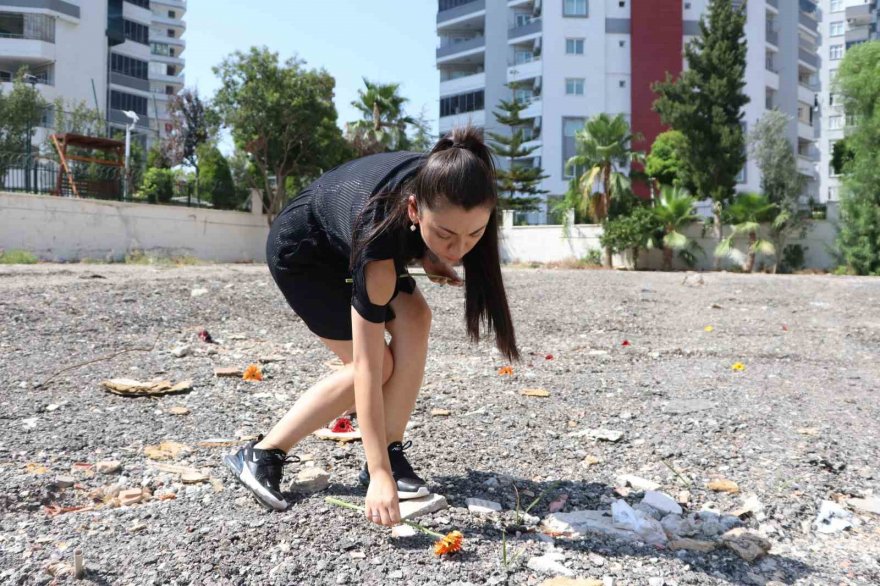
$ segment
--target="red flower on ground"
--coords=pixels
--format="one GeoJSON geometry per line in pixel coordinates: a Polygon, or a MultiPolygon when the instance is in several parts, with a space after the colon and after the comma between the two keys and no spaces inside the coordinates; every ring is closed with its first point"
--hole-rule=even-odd
{"type": "Polygon", "coordinates": [[[207,330],[203,329],[198,332],[198,336],[203,342],[208,343],[214,343],[214,341],[211,336],[209,332],[207,330]]]}
{"type": "Polygon", "coordinates": [[[350,419],[346,417],[338,417],[330,429],[334,433],[346,433],[353,432],[354,430],[350,419]]]}
{"type": "Polygon", "coordinates": [[[546,360],[553,360],[554,358],[555,357],[551,354],[547,354],[545,357],[546,360]]]}
{"type": "Polygon", "coordinates": [[[627,340],[623,340],[622,345],[623,346],[629,346],[631,345],[629,341],[627,340]]]}
{"type": "Polygon", "coordinates": [[[459,530],[454,530],[443,537],[434,544],[434,553],[439,556],[446,554],[450,554],[461,550],[463,541],[463,535],[459,530]]]}

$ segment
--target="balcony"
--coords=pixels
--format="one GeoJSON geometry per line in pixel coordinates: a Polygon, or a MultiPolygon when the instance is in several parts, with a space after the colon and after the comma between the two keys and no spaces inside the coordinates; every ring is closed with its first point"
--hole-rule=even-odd
{"type": "Polygon", "coordinates": [[[163,43],[176,46],[186,48],[186,40],[182,38],[178,37],[169,37],[164,34],[158,35],[154,35],[151,30],[150,38],[151,42],[163,43]]]}
{"type": "Polygon", "coordinates": [[[34,64],[41,64],[55,61],[56,51],[55,44],[44,40],[30,39],[22,37],[17,37],[9,35],[0,36],[0,54],[5,58],[12,58],[23,63],[34,64]]]}
{"type": "Polygon", "coordinates": [[[443,96],[469,92],[485,88],[486,81],[486,77],[485,73],[474,73],[476,74],[467,75],[441,81],[440,86],[440,95],[443,96]]]}
{"type": "Polygon", "coordinates": [[[158,5],[185,10],[186,10],[186,0],[151,0],[151,5],[158,5]]]}
{"type": "Polygon", "coordinates": [[[798,55],[799,59],[804,63],[818,70],[819,64],[819,57],[815,54],[808,51],[802,48],[799,48],[798,55]]]}
{"type": "Polygon", "coordinates": [[[850,26],[861,26],[870,24],[872,21],[872,6],[869,4],[860,4],[862,5],[851,6],[847,7],[845,12],[846,18],[850,26]]]}
{"type": "Polygon", "coordinates": [[[776,9],[778,12],[779,4],[778,0],[767,0],[767,4],[772,7],[776,9]]]}
{"type": "Polygon", "coordinates": [[[481,35],[467,40],[442,44],[436,51],[436,57],[438,61],[443,60],[448,60],[454,56],[465,56],[461,54],[471,55],[485,51],[485,37],[481,35]]]}
{"type": "Polygon", "coordinates": [[[767,43],[771,44],[778,47],[779,43],[779,35],[777,31],[768,29],[766,31],[766,39],[767,43]]]}
{"type": "Polygon", "coordinates": [[[534,18],[527,24],[509,29],[508,34],[508,41],[512,42],[515,40],[520,40],[524,37],[540,34],[542,30],[542,22],[540,18],[534,18]]]}
{"type": "Polygon", "coordinates": [[[815,129],[813,125],[799,118],[797,126],[798,126],[798,137],[802,139],[809,140],[815,140],[816,136],[815,129]]]}
{"type": "Polygon", "coordinates": [[[518,64],[511,65],[507,69],[507,83],[522,81],[535,78],[542,74],[542,62],[539,57],[532,60],[518,64]]]}
{"type": "Polygon", "coordinates": [[[438,126],[440,134],[447,132],[456,126],[471,125],[480,128],[485,128],[486,114],[486,110],[476,110],[478,111],[464,112],[448,116],[439,117],[438,126]]]}
{"type": "Polygon", "coordinates": [[[120,86],[146,92],[150,92],[150,85],[148,80],[138,78],[111,71],[110,76],[110,83],[120,86]]]}
{"type": "Polygon", "coordinates": [[[185,30],[186,26],[185,22],[179,17],[172,18],[165,15],[158,15],[154,13],[151,16],[151,22],[153,25],[160,24],[160,25],[173,27],[185,30]]]}
{"type": "Polygon", "coordinates": [[[185,60],[179,56],[175,56],[165,55],[157,53],[151,53],[150,58],[151,61],[164,63],[174,65],[180,66],[182,68],[185,64],[185,60]]]}
{"type": "Polygon", "coordinates": [[[529,100],[525,109],[520,112],[520,118],[525,119],[530,119],[538,117],[542,115],[542,111],[543,109],[541,96],[535,96],[529,100]]]}
{"type": "Polygon", "coordinates": [[[183,73],[176,75],[170,75],[151,72],[149,74],[149,80],[163,83],[168,84],[174,84],[185,85],[185,76],[183,73]]]}
{"type": "Polygon", "coordinates": [[[846,31],[845,36],[845,40],[847,48],[854,44],[869,41],[871,34],[871,28],[868,26],[859,26],[858,28],[854,28],[846,31]]]}
{"type": "Polygon", "coordinates": [[[812,158],[800,155],[797,155],[797,164],[798,172],[803,175],[810,177],[815,177],[816,173],[816,162],[812,158]]]}
{"type": "MultiPolygon", "coordinates": [[[[110,122],[113,123],[127,126],[132,121],[124,114],[122,110],[114,109],[110,109],[110,122]]],[[[150,128],[150,119],[145,115],[139,115],[139,119],[137,123],[137,127],[148,129],[150,128]]]]}
{"type": "Polygon", "coordinates": [[[819,34],[818,26],[818,22],[814,16],[810,14],[804,13],[802,10],[799,14],[799,24],[807,29],[811,32],[817,35],[819,34]]]}
{"type": "Polygon", "coordinates": [[[815,100],[815,95],[816,89],[813,85],[808,82],[799,82],[798,89],[798,101],[805,103],[813,103],[815,100]]]}
{"type": "Polygon", "coordinates": [[[453,7],[437,11],[437,22],[438,28],[458,21],[464,17],[474,16],[480,12],[485,13],[486,4],[485,0],[470,0],[472,1],[462,3],[452,2],[448,3],[453,7]]]}

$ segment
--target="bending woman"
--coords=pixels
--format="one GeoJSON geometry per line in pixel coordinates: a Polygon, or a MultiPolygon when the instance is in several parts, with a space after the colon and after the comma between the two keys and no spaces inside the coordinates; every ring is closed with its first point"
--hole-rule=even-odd
{"type": "Polygon", "coordinates": [[[406,266],[417,259],[433,280],[465,287],[465,321],[470,340],[479,340],[481,327],[495,335],[497,348],[512,361],[520,358],[500,270],[494,168],[491,155],[475,128],[459,128],[438,141],[430,153],[393,152],[368,156],[341,165],[324,174],[287,205],[272,224],[267,246],[268,264],[273,277],[292,309],[321,341],[342,360],[344,367],[309,388],[268,434],[224,458],[224,462],[265,508],[283,511],[289,505],[279,490],[283,465],[294,458],[287,455],[297,443],[347,409],[356,406],[366,458],[359,480],[367,487],[366,514],[371,522],[388,526],[400,523],[399,499],[428,495],[428,488],[404,456],[403,435],[423,379],[432,313],[406,266]],[[465,280],[461,280],[452,266],[463,263],[465,280]],[[390,332],[390,344],[385,343],[385,331],[390,332]]]}

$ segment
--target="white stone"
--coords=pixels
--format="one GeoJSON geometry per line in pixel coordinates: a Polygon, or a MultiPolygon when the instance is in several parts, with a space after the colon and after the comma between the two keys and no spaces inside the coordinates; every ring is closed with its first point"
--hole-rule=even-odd
{"type": "Polygon", "coordinates": [[[417,530],[411,526],[404,524],[392,526],[392,537],[398,538],[411,537],[417,535],[417,530]]]}
{"type": "Polygon", "coordinates": [[[592,510],[578,510],[567,513],[556,513],[549,515],[544,519],[543,526],[546,532],[563,534],[573,537],[579,538],[591,533],[603,534],[630,541],[639,540],[639,536],[631,531],[616,527],[611,516],[608,511],[592,510]]]}
{"type": "Polygon", "coordinates": [[[615,526],[632,531],[638,535],[642,540],[649,544],[664,544],[667,540],[666,535],[659,521],[645,514],[644,512],[635,510],[623,500],[616,500],[612,505],[612,516],[615,526]]]}
{"type": "Polygon", "coordinates": [[[182,358],[192,353],[192,349],[189,345],[181,345],[176,347],[171,350],[172,355],[178,358],[182,358]]]}
{"type": "Polygon", "coordinates": [[[623,438],[624,432],[617,430],[611,430],[602,428],[596,429],[589,429],[580,430],[567,434],[572,437],[578,437],[582,438],[586,437],[604,441],[617,442],[623,438]]]}
{"type": "Polygon", "coordinates": [[[431,494],[427,496],[415,499],[400,501],[400,507],[401,519],[412,519],[427,514],[448,508],[448,504],[444,496],[436,494],[431,494]]]}
{"type": "Polygon", "coordinates": [[[562,575],[568,577],[574,576],[574,572],[561,563],[564,558],[564,554],[557,552],[551,552],[541,556],[536,556],[529,559],[527,566],[531,569],[546,574],[556,576],[562,575]]]}
{"type": "Polygon", "coordinates": [[[852,513],[844,509],[839,505],[831,501],[826,500],[821,503],[819,512],[814,523],[817,532],[824,533],[834,533],[852,527],[856,521],[852,513]]]}
{"type": "Polygon", "coordinates": [[[628,485],[637,490],[648,491],[655,491],[661,487],[658,483],[633,475],[622,475],[618,477],[618,482],[624,486],[628,485]]]}
{"type": "Polygon", "coordinates": [[[191,297],[198,297],[204,295],[208,293],[208,289],[204,288],[195,288],[191,290],[191,297]]]}
{"type": "Polygon", "coordinates": [[[683,537],[689,537],[698,533],[699,529],[690,518],[683,518],[681,515],[671,514],[664,517],[661,521],[661,525],[666,533],[670,538],[683,537]]]}
{"type": "Polygon", "coordinates": [[[100,461],[95,464],[95,471],[100,474],[111,474],[119,472],[121,468],[121,463],[118,461],[100,461]]]}
{"type": "Polygon", "coordinates": [[[297,491],[313,493],[321,491],[325,489],[329,486],[330,473],[317,467],[307,467],[300,470],[297,474],[291,488],[297,491]]]}
{"type": "Polygon", "coordinates": [[[680,515],[683,511],[680,505],[669,495],[659,491],[649,490],[645,492],[642,502],[666,514],[676,514],[680,515]]]}
{"type": "Polygon", "coordinates": [[[500,503],[492,501],[476,498],[467,498],[466,502],[468,509],[471,513],[478,513],[485,514],[497,512],[500,512],[502,508],[500,503]]]}
{"type": "Polygon", "coordinates": [[[856,498],[847,499],[847,503],[852,507],[863,512],[867,512],[880,515],[880,498],[876,496],[864,499],[856,498]]]}

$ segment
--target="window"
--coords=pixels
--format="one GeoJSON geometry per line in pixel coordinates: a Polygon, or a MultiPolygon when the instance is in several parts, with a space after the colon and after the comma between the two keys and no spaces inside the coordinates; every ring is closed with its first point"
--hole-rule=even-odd
{"type": "Polygon", "coordinates": [[[844,47],[842,44],[830,45],[829,56],[831,60],[838,60],[842,59],[844,51],[844,47]]]}
{"type": "Polygon", "coordinates": [[[531,23],[533,19],[531,13],[524,13],[520,12],[515,14],[515,27],[517,28],[525,26],[531,23]]]}
{"type": "Polygon", "coordinates": [[[580,168],[574,169],[566,168],[566,163],[568,159],[576,155],[576,133],[584,127],[586,119],[581,117],[565,117],[562,122],[563,132],[562,163],[563,166],[562,175],[564,179],[570,179],[576,176],[580,176],[586,169],[580,168]]]}
{"type": "Polygon", "coordinates": [[[625,8],[626,4],[625,0],[619,0],[619,7],[621,8],[625,8]]]}
{"type": "Polygon", "coordinates": [[[136,59],[123,55],[111,53],[111,71],[117,73],[139,79],[148,79],[148,62],[136,59]]]}
{"type": "Polygon", "coordinates": [[[836,21],[830,23],[829,32],[830,36],[840,36],[844,34],[844,21],[836,21]]]}
{"type": "Polygon", "coordinates": [[[131,4],[144,8],[149,9],[150,7],[150,0],[124,0],[131,4]]]}
{"type": "Polygon", "coordinates": [[[484,109],[484,90],[473,92],[440,98],[440,117],[449,116],[466,112],[478,111],[484,109]]]}
{"type": "Polygon", "coordinates": [[[619,40],[619,47],[624,48],[626,45],[626,41],[624,40],[619,40]]]}
{"type": "Polygon", "coordinates": [[[172,10],[169,10],[168,13],[168,17],[174,19],[176,18],[176,12],[172,10]]]}
{"type": "Polygon", "coordinates": [[[126,39],[143,44],[149,44],[149,29],[147,26],[128,20],[123,20],[124,28],[124,35],[126,39]]]}
{"type": "Polygon", "coordinates": [[[584,84],[585,80],[582,78],[569,78],[565,80],[566,88],[566,95],[584,95],[584,84]]]}
{"type": "Polygon", "coordinates": [[[515,57],[514,61],[516,65],[528,63],[534,60],[534,55],[531,51],[517,50],[515,53],[515,57]]]}
{"type": "Polygon", "coordinates": [[[111,108],[118,110],[129,110],[133,111],[139,115],[143,116],[147,116],[147,98],[130,94],[123,92],[111,90],[111,108]]]}
{"type": "Polygon", "coordinates": [[[684,6],[685,10],[690,10],[691,8],[691,2],[684,2],[684,6]]]}
{"type": "Polygon", "coordinates": [[[843,0],[830,0],[830,11],[834,12],[837,11],[841,11],[843,8],[843,0]]]}
{"type": "Polygon", "coordinates": [[[587,0],[564,0],[564,10],[563,15],[570,17],[586,17],[588,14],[587,0]]]}
{"type": "Polygon", "coordinates": [[[153,54],[167,56],[174,56],[174,51],[169,45],[162,43],[151,42],[151,53],[153,54]]]}
{"type": "Polygon", "coordinates": [[[836,201],[838,198],[838,187],[836,186],[829,186],[828,189],[828,200],[831,201],[836,201]]]}
{"type": "Polygon", "coordinates": [[[521,104],[527,104],[531,102],[534,97],[533,91],[528,89],[519,88],[514,90],[514,101],[521,104]]]}
{"type": "Polygon", "coordinates": [[[439,11],[448,10],[471,2],[474,0],[439,0],[439,11]]]}
{"type": "Polygon", "coordinates": [[[619,80],[619,87],[621,88],[625,88],[626,86],[626,81],[624,80],[619,80]]]}
{"type": "Polygon", "coordinates": [[[570,39],[566,39],[566,54],[573,55],[584,55],[584,39],[568,38],[570,39]]]}
{"type": "Polygon", "coordinates": [[[6,12],[0,11],[0,38],[5,38],[44,41],[50,43],[55,43],[55,18],[45,15],[24,13],[6,12]]]}
{"type": "Polygon", "coordinates": [[[828,117],[829,125],[829,129],[834,130],[838,130],[843,128],[843,115],[833,115],[828,117]]]}

